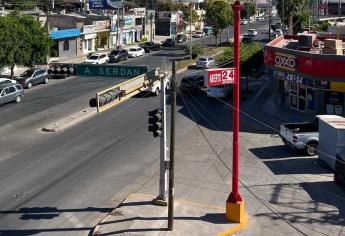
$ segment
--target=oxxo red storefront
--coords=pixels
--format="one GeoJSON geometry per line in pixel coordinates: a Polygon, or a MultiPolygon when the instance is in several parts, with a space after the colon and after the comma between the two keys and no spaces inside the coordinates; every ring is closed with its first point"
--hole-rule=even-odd
{"type": "Polygon", "coordinates": [[[274,40],[269,44],[265,46],[264,61],[266,67],[270,68],[273,72],[275,87],[274,91],[277,104],[290,107],[294,109],[315,114],[335,114],[344,116],[345,104],[345,56],[341,55],[328,55],[290,49],[274,46],[275,41],[280,38],[274,40]]]}

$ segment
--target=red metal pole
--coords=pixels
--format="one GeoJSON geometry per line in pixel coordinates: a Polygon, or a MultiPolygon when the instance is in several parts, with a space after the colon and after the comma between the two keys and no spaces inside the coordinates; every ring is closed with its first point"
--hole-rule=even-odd
{"type": "Polygon", "coordinates": [[[233,5],[234,19],[234,56],[235,74],[235,78],[233,98],[233,107],[234,105],[233,114],[233,162],[232,185],[232,191],[229,196],[227,202],[236,203],[242,201],[242,199],[239,193],[238,187],[239,179],[239,120],[240,98],[240,12],[241,8],[240,1],[237,0],[233,5]]]}

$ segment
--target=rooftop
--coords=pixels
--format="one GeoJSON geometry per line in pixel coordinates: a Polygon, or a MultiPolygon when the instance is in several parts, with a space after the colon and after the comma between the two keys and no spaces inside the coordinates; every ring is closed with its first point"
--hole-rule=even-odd
{"type": "MultiPolygon", "coordinates": [[[[322,53],[324,48],[324,40],[327,39],[336,39],[335,35],[328,34],[324,35],[316,34],[309,34],[307,35],[311,35],[314,39],[311,48],[307,50],[306,49],[302,49],[299,47],[299,43],[298,36],[300,35],[283,35],[273,40],[269,43],[268,42],[267,46],[278,48],[288,49],[292,50],[301,51],[313,54],[324,54],[326,53],[322,53]]],[[[339,50],[343,50],[343,55],[345,55],[345,41],[344,43],[345,38],[343,38],[341,43],[343,48],[339,50]]],[[[333,53],[327,53],[328,55],[333,53]]]]}

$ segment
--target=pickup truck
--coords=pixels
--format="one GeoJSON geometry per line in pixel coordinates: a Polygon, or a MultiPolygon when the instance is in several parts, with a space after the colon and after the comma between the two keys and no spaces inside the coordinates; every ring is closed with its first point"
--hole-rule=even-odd
{"type": "Polygon", "coordinates": [[[317,115],[312,122],[290,123],[284,123],[280,125],[280,135],[284,144],[292,148],[297,149],[304,149],[309,156],[313,156],[318,154],[319,134],[319,118],[317,115]]]}

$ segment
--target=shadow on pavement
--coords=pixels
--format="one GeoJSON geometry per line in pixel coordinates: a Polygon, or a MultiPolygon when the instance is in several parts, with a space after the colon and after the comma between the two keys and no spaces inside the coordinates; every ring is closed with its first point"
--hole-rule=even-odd
{"type": "Polygon", "coordinates": [[[284,158],[295,157],[296,155],[301,157],[304,156],[305,156],[302,151],[294,150],[284,145],[278,145],[274,146],[271,146],[256,148],[249,149],[254,155],[261,159],[275,159],[284,158]]]}
{"type": "MultiPolygon", "coordinates": [[[[74,212],[79,213],[84,212],[107,213],[111,213],[114,208],[102,208],[90,207],[78,209],[59,209],[55,207],[37,207],[27,208],[25,207],[18,210],[14,210],[0,211],[0,217],[10,214],[16,214],[20,215],[20,220],[47,220],[52,219],[59,216],[63,213],[70,213],[74,212]]],[[[0,235],[12,236],[16,236],[21,235],[19,236],[35,235],[40,233],[44,233],[46,234],[56,232],[64,232],[68,233],[82,231],[87,231],[89,232],[93,230],[93,227],[78,227],[72,228],[55,228],[33,229],[16,229],[10,230],[12,229],[4,230],[0,229],[0,235]]]]}

